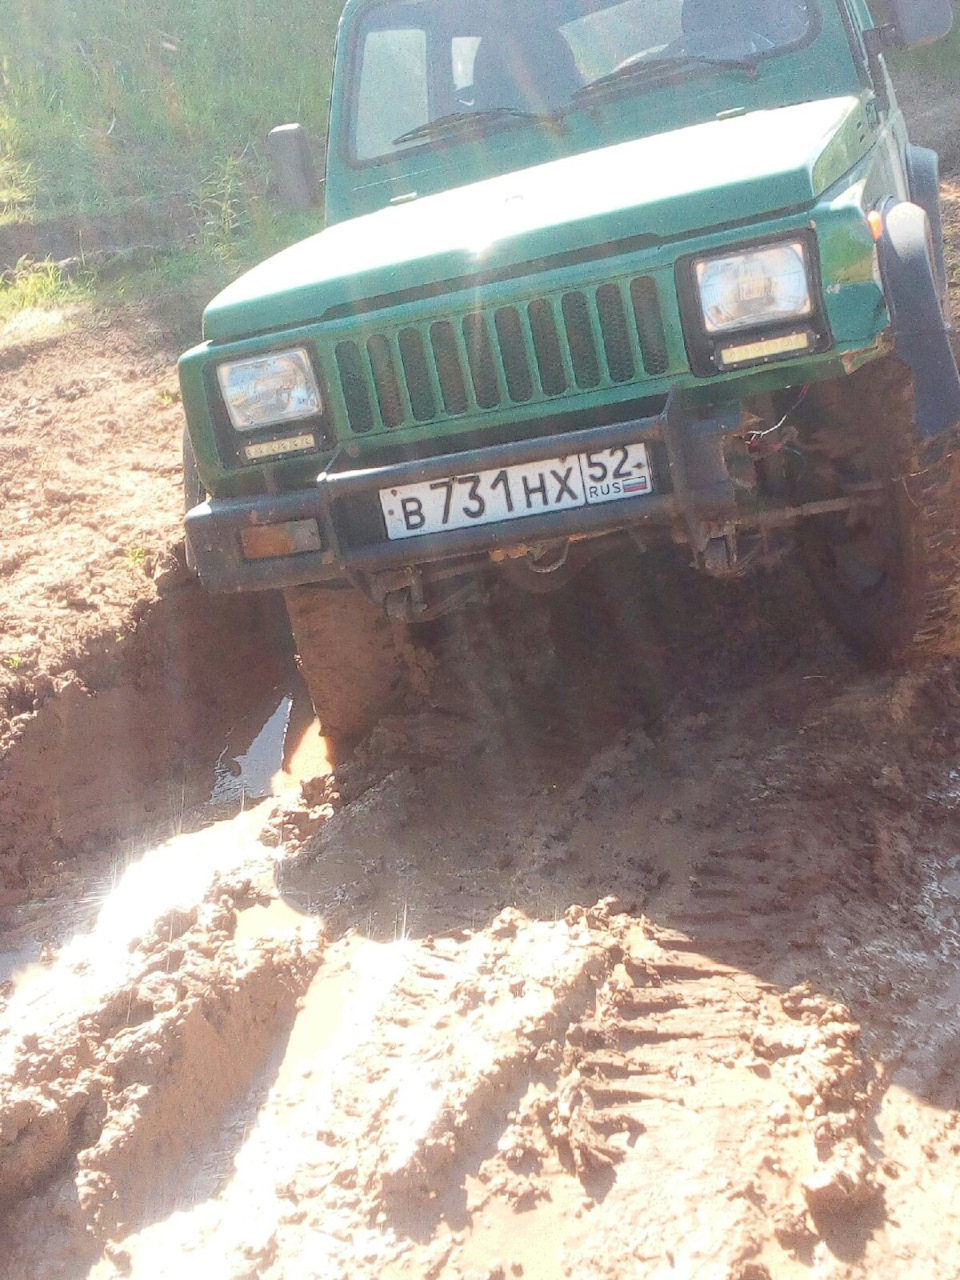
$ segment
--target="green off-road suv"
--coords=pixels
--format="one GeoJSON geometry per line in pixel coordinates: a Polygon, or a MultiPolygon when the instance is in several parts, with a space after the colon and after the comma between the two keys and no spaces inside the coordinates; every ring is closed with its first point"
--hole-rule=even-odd
{"type": "MultiPolygon", "coordinates": [[[[952,648],[960,635],[959,377],[951,344],[935,153],[910,145],[884,61],[884,49],[935,41],[951,28],[950,0],[892,0],[880,26],[863,0],[348,0],[337,37],[325,182],[326,229],[250,271],[206,309],[203,343],[180,361],[187,425],[188,553],[204,584],[217,592],[283,587],[305,673],[325,732],[349,742],[396,694],[403,627],[456,609],[496,573],[531,591],[564,584],[585,561],[625,544],[684,541],[702,572],[727,578],[776,561],[794,539],[819,598],[846,640],[868,659],[895,662],[952,648]]],[[[280,171],[301,200],[312,180],[302,129],[290,125],[271,136],[280,171]]]]}

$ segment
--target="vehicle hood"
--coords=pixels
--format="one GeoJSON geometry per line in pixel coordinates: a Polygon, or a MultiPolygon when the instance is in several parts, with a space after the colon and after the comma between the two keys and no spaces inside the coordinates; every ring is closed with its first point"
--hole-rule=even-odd
{"type": "Polygon", "coordinates": [[[576,253],[600,244],[641,236],[665,242],[695,232],[809,206],[858,161],[869,143],[859,99],[844,97],[738,115],[575,155],[405,203],[335,225],[269,259],[233,283],[210,304],[204,316],[204,338],[218,343],[316,321],[329,309],[560,254],[576,253]]]}

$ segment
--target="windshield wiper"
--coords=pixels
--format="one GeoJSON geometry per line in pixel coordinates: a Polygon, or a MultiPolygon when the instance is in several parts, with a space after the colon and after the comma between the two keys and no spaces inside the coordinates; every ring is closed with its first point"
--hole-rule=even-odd
{"type": "Polygon", "coordinates": [[[758,71],[757,61],[749,58],[716,58],[691,55],[679,55],[674,57],[640,60],[623,64],[615,70],[583,86],[572,95],[571,102],[575,104],[587,100],[595,95],[600,96],[605,92],[627,86],[636,80],[649,77],[656,83],[675,71],[719,70],[742,70],[752,77],[756,76],[758,71]]]}
{"type": "Polygon", "coordinates": [[[460,132],[481,131],[489,127],[509,127],[513,124],[536,123],[555,127],[560,123],[556,115],[540,114],[512,107],[503,106],[477,110],[459,111],[440,117],[408,131],[393,139],[392,145],[400,145],[409,142],[439,138],[460,132]]]}

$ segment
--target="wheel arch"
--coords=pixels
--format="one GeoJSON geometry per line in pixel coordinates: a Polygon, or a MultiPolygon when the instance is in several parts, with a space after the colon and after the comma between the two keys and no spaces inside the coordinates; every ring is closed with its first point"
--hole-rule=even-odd
{"type": "Polygon", "coordinates": [[[882,224],[878,237],[877,247],[885,297],[890,311],[897,355],[910,367],[914,382],[916,427],[922,439],[934,438],[960,424],[960,379],[941,302],[935,267],[930,251],[932,226],[925,208],[912,202],[890,198],[878,206],[882,224]]]}
{"type": "Polygon", "coordinates": [[[948,278],[944,245],[942,211],[940,197],[940,180],[939,157],[936,151],[909,143],[906,149],[906,166],[908,185],[911,201],[923,209],[929,219],[934,245],[934,265],[938,288],[942,300],[946,299],[948,291],[948,278]]]}

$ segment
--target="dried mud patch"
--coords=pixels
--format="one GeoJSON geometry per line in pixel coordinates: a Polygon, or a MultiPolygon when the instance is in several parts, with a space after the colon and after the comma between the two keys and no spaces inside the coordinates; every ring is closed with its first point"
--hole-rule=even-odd
{"type": "Polygon", "coordinates": [[[50,339],[0,347],[4,398],[0,413],[0,491],[5,517],[0,566],[0,748],[17,737],[18,720],[65,684],[85,659],[110,655],[145,608],[155,601],[164,576],[177,569],[172,550],[181,538],[180,434],[183,429],[173,352],[159,327],[134,310],[109,317],[84,310],[78,314],[75,328],[50,339]]]}

